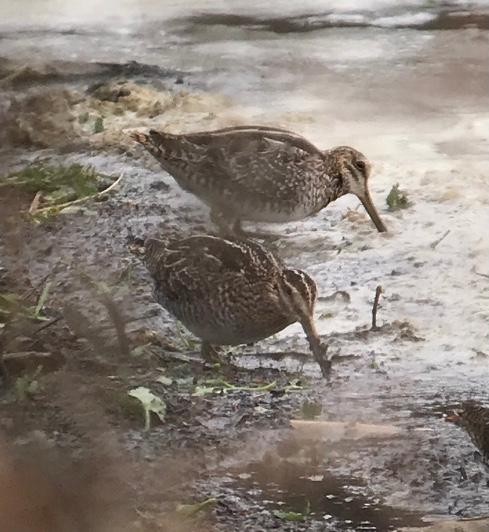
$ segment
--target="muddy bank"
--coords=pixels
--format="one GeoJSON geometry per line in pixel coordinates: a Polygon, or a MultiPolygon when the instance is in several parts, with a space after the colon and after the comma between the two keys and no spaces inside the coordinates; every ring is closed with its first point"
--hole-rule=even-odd
{"type": "Polygon", "coordinates": [[[11,59],[2,57],[0,61],[0,86],[4,89],[16,88],[23,89],[31,87],[36,84],[53,85],[60,83],[72,84],[77,83],[86,84],[101,83],[119,78],[126,80],[141,80],[150,81],[156,84],[165,82],[171,84],[180,85],[192,83],[192,78],[189,73],[176,70],[165,69],[155,65],[148,65],[133,61],[126,63],[111,63],[97,62],[83,63],[71,61],[54,61],[23,64],[11,59]]]}
{"type": "MultiPolygon", "coordinates": [[[[4,146],[35,148],[55,148],[64,152],[93,149],[98,150],[123,150],[128,148],[127,128],[142,127],[156,127],[173,131],[183,131],[191,129],[197,124],[210,128],[220,125],[218,114],[229,109],[231,105],[225,98],[202,93],[183,87],[183,77],[173,72],[154,77],[162,69],[132,65],[95,65],[49,64],[30,67],[3,61],[0,81],[3,91],[1,111],[4,125],[2,129],[2,142],[4,146]],[[130,77],[138,78],[137,81],[127,81],[130,77]],[[91,78],[99,80],[91,83],[86,82],[91,78]],[[171,76],[174,83],[166,81],[171,76]],[[77,80],[75,85],[68,82],[77,80]]],[[[233,122],[233,117],[227,117],[225,124],[233,122]]]]}
{"type": "Polygon", "coordinates": [[[270,18],[241,14],[217,13],[204,13],[190,17],[178,19],[175,24],[189,25],[194,27],[207,26],[224,26],[242,28],[247,28],[252,31],[265,31],[278,34],[293,33],[305,33],[323,30],[329,28],[359,28],[364,27],[411,28],[421,30],[453,30],[469,28],[475,28],[485,30],[489,29],[489,13],[482,9],[480,13],[454,10],[440,11],[434,9],[403,15],[396,13],[382,15],[364,12],[338,14],[333,12],[319,13],[308,13],[297,16],[287,16],[270,18]]]}

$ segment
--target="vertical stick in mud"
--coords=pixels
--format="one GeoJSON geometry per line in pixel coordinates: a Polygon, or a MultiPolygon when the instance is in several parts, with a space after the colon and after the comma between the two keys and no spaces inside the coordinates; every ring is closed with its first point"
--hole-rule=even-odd
{"type": "Polygon", "coordinates": [[[381,296],[383,290],[381,285],[378,285],[376,288],[375,296],[373,305],[372,310],[372,321],[371,330],[376,330],[378,329],[377,322],[377,314],[380,297],[380,294],[381,296]]]}

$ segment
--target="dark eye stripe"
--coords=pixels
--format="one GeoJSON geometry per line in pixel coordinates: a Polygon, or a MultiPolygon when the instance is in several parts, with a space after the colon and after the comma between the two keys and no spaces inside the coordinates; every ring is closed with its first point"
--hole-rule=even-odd
{"type": "Polygon", "coordinates": [[[346,166],[350,171],[352,175],[358,183],[360,180],[363,176],[355,166],[350,163],[346,163],[346,166]]]}
{"type": "Polygon", "coordinates": [[[294,289],[298,291],[305,300],[312,311],[314,307],[317,295],[317,288],[315,282],[306,273],[301,270],[286,270],[286,280],[288,276],[288,282],[293,285],[294,289]]]}

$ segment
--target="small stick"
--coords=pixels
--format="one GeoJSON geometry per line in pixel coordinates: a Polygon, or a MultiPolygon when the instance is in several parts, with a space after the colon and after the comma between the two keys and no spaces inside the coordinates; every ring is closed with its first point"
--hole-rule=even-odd
{"type": "Polygon", "coordinates": [[[28,289],[26,291],[23,295],[22,293],[22,298],[25,302],[26,301],[42,286],[46,284],[49,278],[54,274],[51,270],[49,273],[40,279],[38,283],[32,286],[28,289]]]}
{"type": "Polygon", "coordinates": [[[447,230],[441,237],[430,244],[431,249],[435,249],[448,235],[451,231],[449,230],[447,230]]]}
{"type": "Polygon", "coordinates": [[[44,330],[49,327],[55,324],[61,320],[63,316],[59,316],[55,318],[44,324],[37,329],[32,333],[33,336],[44,330]]]}
{"type": "Polygon", "coordinates": [[[35,195],[28,210],[29,214],[33,214],[34,212],[38,210],[40,202],[42,196],[42,192],[38,191],[35,195]]]}
{"type": "MultiPolygon", "coordinates": [[[[153,318],[156,314],[146,314],[146,315],[135,317],[133,317],[123,320],[125,325],[127,325],[135,322],[153,318]]],[[[99,332],[104,332],[102,331],[113,329],[113,323],[94,328],[94,331],[99,332]]]]}
{"type": "Polygon", "coordinates": [[[375,296],[373,305],[372,310],[372,321],[371,330],[376,330],[378,329],[377,322],[377,314],[380,297],[383,291],[382,286],[378,285],[376,288],[375,296]]]}
{"type": "Polygon", "coordinates": [[[489,274],[482,273],[475,271],[474,272],[475,274],[482,277],[489,279],[489,274]]]}

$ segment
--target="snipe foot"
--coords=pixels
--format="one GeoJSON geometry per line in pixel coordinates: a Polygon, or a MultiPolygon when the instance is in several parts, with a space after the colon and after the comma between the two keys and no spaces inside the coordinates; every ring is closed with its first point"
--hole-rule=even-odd
{"type": "Polygon", "coordinates": [[[242,231],[243,237],[261,240],[265,241],[269,243],[274,242],[281,239],[282,237],[281,235],[277,234],[264,232],[242,231]]]}
{"type": "Polygon", "coordinates": [[[203,342],[201,348],[201,356],[205,363],[212,366],[216,364],[220,364],[221,360],[219,355],[220,353],[219,349],[212,345],[207,342],[203,342]]]}
{"type": "Polygon", "coordinates": [[[234,218],[230,215],[220,210],[213,208],[210,213],[210,217],[212,222],[218,227],[219,234],[224,238],[229,237],[235,237],[242,238],[242,233],[240,220],[234,218]]]}
{"type": "Polygon", "coordinates": [[[233,216],[217,209],[212,209],[210,214],[211,220],[218,227],[220,235],[223,237],[232,237],[240,239],[245,239],[249,238],[263,240],[270,242],[275,241],[281,238],[281,236],[273,233],[260,232],[246,231],[243,229],[241,220],[233,217],[233,216]]]}

